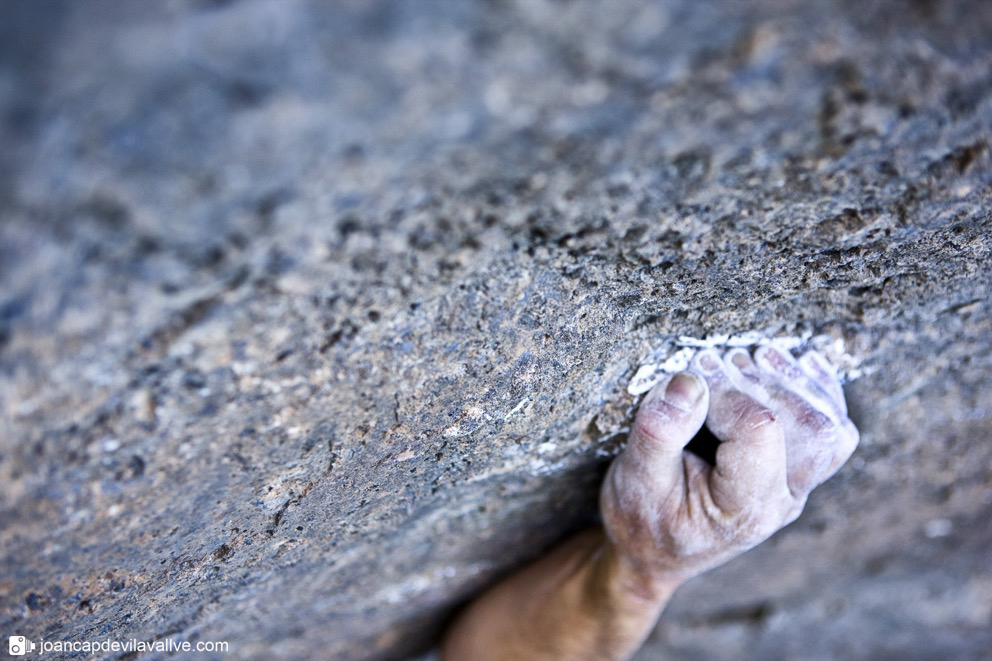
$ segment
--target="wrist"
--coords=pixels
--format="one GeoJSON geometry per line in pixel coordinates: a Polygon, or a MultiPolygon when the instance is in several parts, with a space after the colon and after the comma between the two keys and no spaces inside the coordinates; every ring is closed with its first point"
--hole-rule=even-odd
{"type": "Polygon", "coordinates": [[[601,630],[594,638],[597,643],[589,647],[598,653],[588,658],[609,658],[626,659],[636,651],[650,633],[671,597],[684,581],[681,577],[643,570],[622,554],[614,543],[600,531],[585,564],[581,603],[585,622],[583,628],[590,631],[601,630]]]}
{"type": "Polygon", "coordinates": [[[610,576],[609,582],[633,604],[656,605],[659,609],[664,607],[681,585],[685,583],[690,576],[686,572],[660,571],[656,568],[644,566],[621,552],[612,541],[605,538],[602,561],[607,568],[604,572],[610,576]]]}

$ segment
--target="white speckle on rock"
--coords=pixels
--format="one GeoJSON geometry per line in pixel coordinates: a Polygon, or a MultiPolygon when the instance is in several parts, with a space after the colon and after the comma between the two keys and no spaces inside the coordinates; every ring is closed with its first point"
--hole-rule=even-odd
{"type": "Polygon", "coordinates": [[[470,578],[490,569],[491,565],[487,563],[471,563],[463,565],[449,565],[436,567],[430,570],[412,576],[400,583],[387,586],[375,593],[373,601],[383,603],[396,604],[407,603],[413,598],[426,593],[443,592],[446,582],[459,577],[470,578]]]}
{"type": "Polygon", "coordinates": [[[952,522],[947,519],[942,518],[938,519],[934,519],[927,522],[924,527],[924,533],[927,538],[939,538],[948,536],[952,532],[953,526],[952,522]]]}
{"type": "Polygon", "coordinates": [[[549,441],[540,444],[537,448],[538,454],[547,454],[552,452],[556,449],[557,445],[554,441],[549,441]]]}
{"type": "Polygon", "coordinates": [[[536,477],[552,474],[558,472],[564,468],[563,462],[549,462],[543,459],[539,458],[530,462],[528,466],[530,473],[536,477]]]}
{"type": "Polygon", "coordinates": [[[526,397],[520,401],[512,410],[508,412],[505,418],[509,418],[511,417],[525,406],[526,406],[530,399],[526,397]]]}
{"type": "Polygon", "coordinates": [[[395,462],[402,462],[410,460],[416,457],[417,455],[412,449],[408,449],[395,457],[395,462]]]}

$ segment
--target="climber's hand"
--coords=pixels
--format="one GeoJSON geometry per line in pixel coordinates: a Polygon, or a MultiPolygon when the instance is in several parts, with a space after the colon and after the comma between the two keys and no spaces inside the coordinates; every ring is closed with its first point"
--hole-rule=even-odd
{"type": "Polygon", "coordinates": [[[824,359],[813,351],[796,360],[788,352],[765,345],[752,356],[744,349],[733,349],[721,357],[714,349],[697,353],[688,372],[673,375],[652,390],[641,405],[624,452],[612,463],[601,494],[601,508],[607,533],[617,555],[646,580],[677,582],[723,563],[759,543],[798,517],[811,490],[836,472],[857,446],[859,433],[849,419],[839,379],[824,359]],[[684,448],[705,423],[720,442],[714,467],[684,448]]]}

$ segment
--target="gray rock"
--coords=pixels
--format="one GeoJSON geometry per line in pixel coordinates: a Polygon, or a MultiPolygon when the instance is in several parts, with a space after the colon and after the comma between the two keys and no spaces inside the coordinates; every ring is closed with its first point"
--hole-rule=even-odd
{"type": "Polygon", "coordinates": [[[414,2],[8,2],[0,26],[0,631],[40,640],[229,641],[228,658],[394,658],[425,651],[457,604],[595,517],[596,485],[637,404],[625,388],[646,355],[684,335],[811,332],[834,339],[862,374],[848,389],[863,445],[838,476],[815,493],[803,517],[763,546],[682,588],[639,658],[975,658],[992,647],[992,378],[990,192],[992,188],[992,4],[980,2],[618,1],[414,2]]]}

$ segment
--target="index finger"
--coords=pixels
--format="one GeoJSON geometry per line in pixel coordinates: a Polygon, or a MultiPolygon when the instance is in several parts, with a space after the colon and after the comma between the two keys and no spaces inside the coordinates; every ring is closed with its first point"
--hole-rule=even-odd
{"type": "Polygon", "coordinates": [[[707,350],[695,356],[690,369],[706,379],[710,392],[710,406],[706,422],[709,429],[721,442],[717,450],[716,464],[710,475],[709,485],[713,501],[723,512],[732,513],[755,508],[788,494],[786,453],[783,429],[773,412],[733,383],[722,359],[715,351],[707,350]]]}

